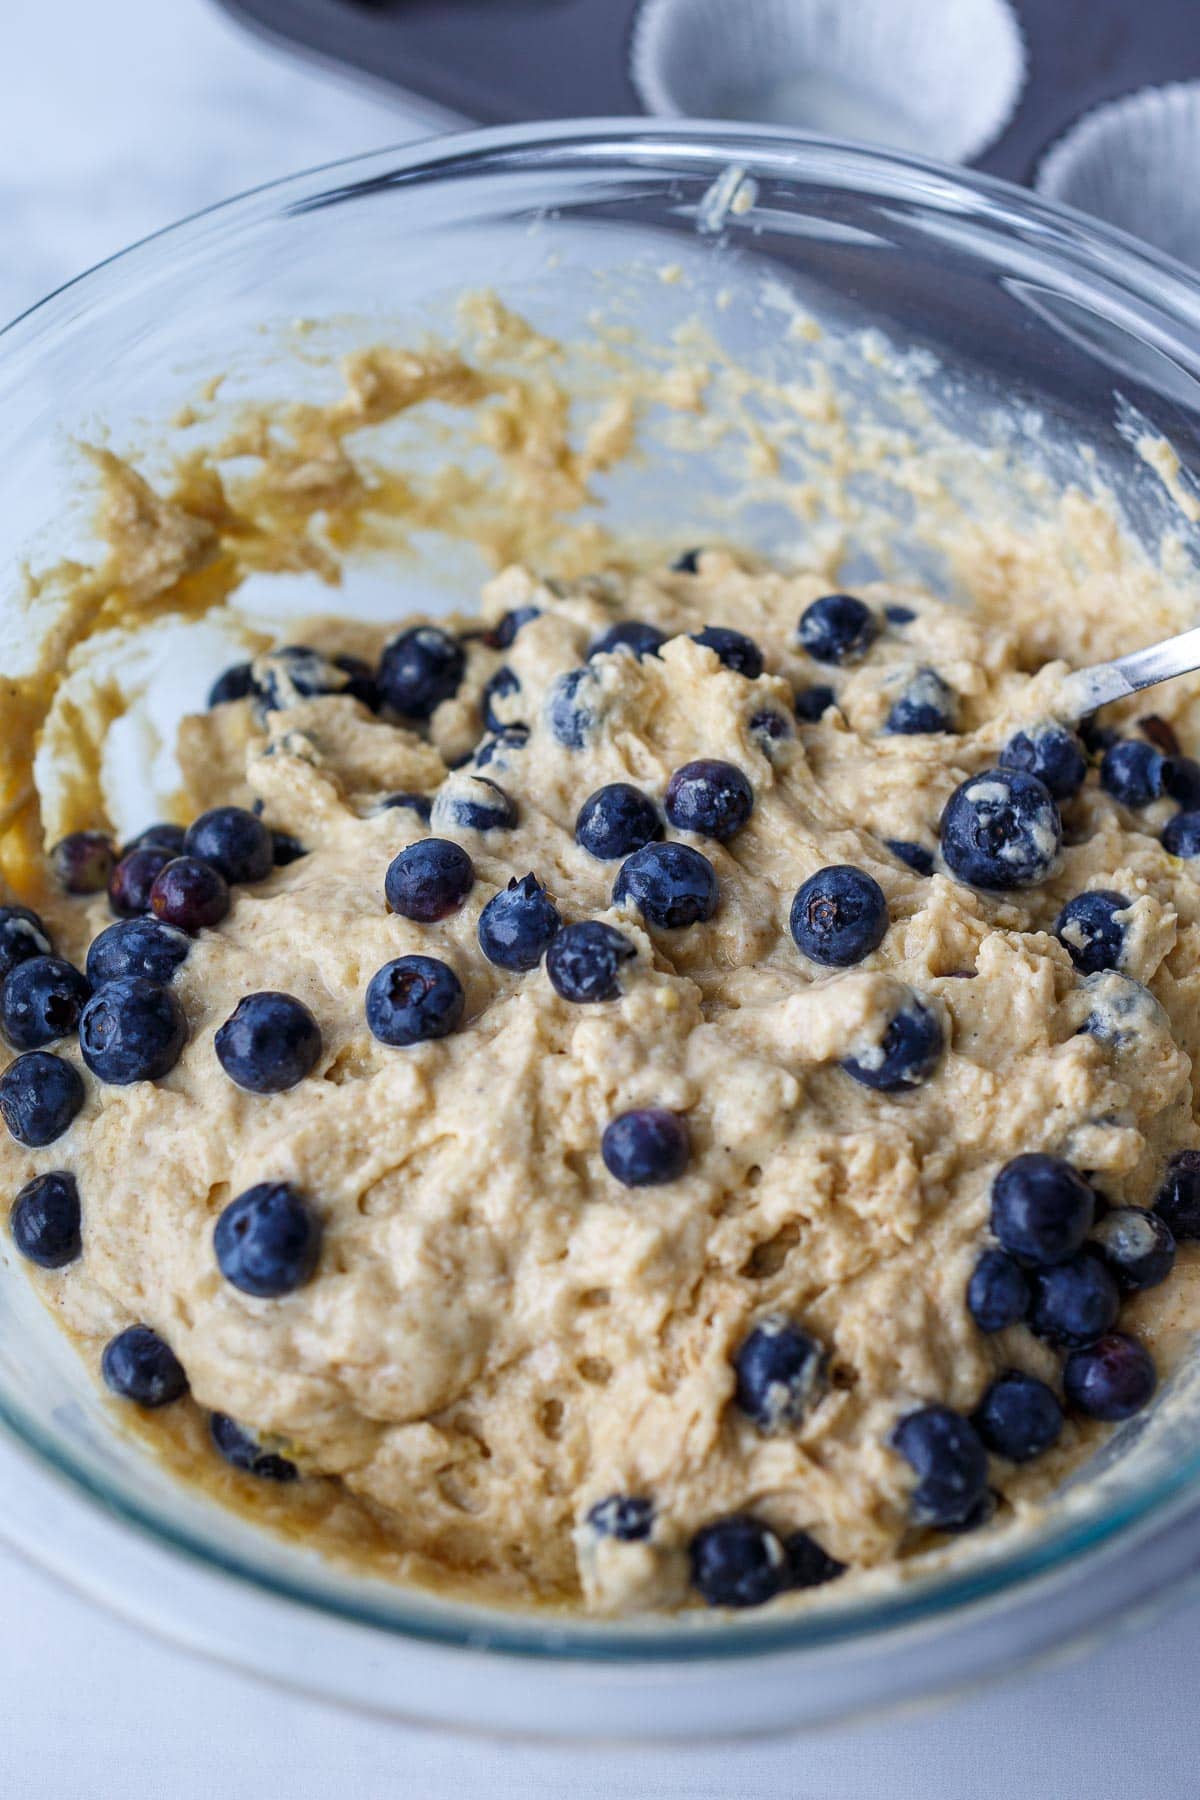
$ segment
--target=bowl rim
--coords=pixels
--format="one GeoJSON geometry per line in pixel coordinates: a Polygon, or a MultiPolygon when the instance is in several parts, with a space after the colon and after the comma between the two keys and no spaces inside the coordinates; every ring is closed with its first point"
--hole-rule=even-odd
{"type": "MultiPolygon", "coordinates": [[[[100,300],[120,301],[112,287],[154,272],[160,258],[200,245],[215,224],[225,235],[264,219],[314,211],[378,189],[535,166],[542,161],[566,170],[573,159],[650,169],[667,157],[720,171],[734,162],[756,176],[813,176],[938,212],[969,214],[1006,233],[1034,240],[1039,249],[1120,295],[1170,336],[1172,356],[1200,377],[1200,284],[1183,264],[1124,232],[993,176],[810,132],[709,121],[617,118],[539,122],[441,134],[338,160],[255,186],[154,231],[59,286],[0,329],[0,390],[24,384],[26,360],[42,341],[82,323],[100,300]]],[[[106,1486],[28,1410],[0,1390],[0,1425],[81,1503],[98,1506],[164,1548],[222,1576],[235,1576],[270,1597],[298,1603],[310,1615],[375,1629],[397,1639],[527,1659],[605,1664],[717,1661],[850,1646],[921,1625],[931,1626],[1069,1573],[1120,1535],[1167,1520],[1200,1490],[1200,1449],[1096,1519],[1065,1517],[1032,1541],[973,1566],[923,1574],[889,1594],[765,1615],[663,1614],[629,1625],[572,1615],[521,1611],[439,1598],[423,1589],[378,1583],[387,1600],[338,1598],[299,1575],[263,1569],[249,1554],[219,1550],[201,1534],[170,1520],[156,1507],[106,1486]]]]}

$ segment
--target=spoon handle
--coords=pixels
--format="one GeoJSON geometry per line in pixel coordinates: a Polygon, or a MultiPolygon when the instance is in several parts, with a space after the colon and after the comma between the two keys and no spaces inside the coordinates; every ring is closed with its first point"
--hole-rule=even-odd
{"type": "Polygon", "coordinates": [[[1131,653],[1120,658],[1075,672],[1065,680],[1061,691],[1065,716],[1081,718],[1107,704],[1174,677],[1200,668],[1200,626],[1131,653]]]}

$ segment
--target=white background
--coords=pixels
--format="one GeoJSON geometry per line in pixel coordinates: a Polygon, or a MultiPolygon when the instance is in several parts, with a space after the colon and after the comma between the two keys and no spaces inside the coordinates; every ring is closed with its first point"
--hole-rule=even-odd
{"type": "MultiPolygon", "coordinates": [[[[1200,1604],[1193,1602],[1147,1633],[1122,1635],[1086,1660],[1034,1674],[944,1711],[789,1743],[664,1753],[487,1746],[349,1716],[269,1690],[175,1652],[96,1611],[0,1550],[0,1798],[13,1800],[365,1800],[394,1795],[410,1800],[659,1800],[994,1800],[1193,1800],[1200,1790],[1200,1604]]],[[[179,215],[274,175],[422,133],[434,117],[247,38],[206,0],[0,0],[0,316],[11,315],[81,268],[179,215]]]]}

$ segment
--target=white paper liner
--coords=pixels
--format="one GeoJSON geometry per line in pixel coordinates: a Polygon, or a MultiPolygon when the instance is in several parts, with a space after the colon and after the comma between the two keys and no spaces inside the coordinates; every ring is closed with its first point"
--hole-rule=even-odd
{"type": "Polygon", "coordinates": [[[644,0],[634,22],[630,55],[631,80],[648,112],[658,115],[732,119],[797,126],[839,137],[856,138],[949,161],[968,162],[995,140],[1011,118],[1025,78],[1025,47],[1009,0],[644,0]]]}
{"type": "Polygon", "coordinates": [[[1085,211],[1145,240],[1194,267],[1200,267],[1200,81],[1141,90],[1098,107],[1081,118],[1044,156],[1034,185],[1044,196],[1085,211]]]}

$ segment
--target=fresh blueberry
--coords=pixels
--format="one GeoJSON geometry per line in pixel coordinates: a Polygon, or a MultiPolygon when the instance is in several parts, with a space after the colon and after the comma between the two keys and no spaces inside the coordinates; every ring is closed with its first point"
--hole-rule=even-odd
{"type": "Polygon", "coordinates": [[[979,1436],[990,1451],[1013,1462],[1022,1463],[1038,1457],[1051,1447],[1060,1435],[1063,1421],[1062,1409],[1052,1389],[1045,1382],[1026,1374],[1010,1370],[993,1381],[984,1393],[972,1421],[979,1436]]]}
{"type": "Polygon", "coordinates": [[[154,878],[149,894],[150,908],[157,919],[191,934],[218,923],[227,915],[230,905],[228,885],[221,873],[210,864],[193,857],[183,856],[167,861],[154,878]]]}
{"type": "Polygon", "coordinates": [[[472,888],[475,876],[473,863],[466,851],[453,840],[429,838],[407,846],[390,863],[385,878],[385,893],[388,906],[393,913],[421,923],[431,923],[450,915],[461,906],[472,888]]]}
{"type": "Polygon", "coordinates": [[[622,859],[663,836],[663,825],[656,806],[642,791],[625,781],[609,784],[593,792],[581,806],[575,822],[575,838],[582,848],[598,860],[622,859]]]}
{"type": "Polygon", "coordinates": [[[931,668],[922,668],[915,673],[892,705],[885,721],[884,729],[888,734],[917,735],[955,732],[957,717],[957,696],[947,683],[931,668]]]}
{"type": "Polygon", "coordinates": [[[266,878],[274,865],[274,848],[271,830],[251,812],[235,806],[224,806],[207,811],[199,816],[187,830],[184,847],[184,855],[208,864],[219,872],[228,884],[257,882],[266,878]]]}
{"type": "Polygon", "coordinates": [[[618,998],[620,994],[619,973],[621,965],[635,956],[635,946],[620,931],[599,921],[585,921],[564,927],[553,939],[546,954],[546,969],[552,985],[561,998],[574,1003],[596,1003],[618,998]]]}
{"type": "Polygon", "coordinates": [[[343,655],[328,657],[308,645],[283,646],[259,659],[254,666],[254,688],[266,708],[275,711],[287,710],[307,698],[341,695],[355,697],[374,710],[378,702],[373,671],[362,659],[343,655]]]}
{"type": "Polygon", "coordinates": [[[307,1006],[290,994],[268,991],[246,995],[214,1036],[215,1052],[226,1074],[239,1088],[256,1093],[279,1093],[293,1088],[311,1072],[322,1054],[321,1030],[307,1006]]]}
{"type": "Polygon", "coordinates": [[[424,1040],[441,1038],[452,1032],[461,1021],[466,999],[457,975],[445,962],[423,955],[406,955],[385,964],[372,978],[366,993],[365,1009],[368,1026],[378,1040],[391,1046],[408,1046],[424,1040]]]}
{"type": "Polygon", "coordinates": [[[1027,1321],[1035,1334],[1054,1344],[1077,1348],[1095,1340],[1115,1326],[1120,1307],[1120,1293],[1115,1279],[1100,1255],[1088,1245],[1068,1260],[1030,1271],[1031,1305],[1027,1321]]]}
{"type": "Polygon", "coordinates": [[[87,952],[86,975],[93,988],[125,976],[139,976],[163,984],[169,983],[189,953],[190,941],[186,934],[153,918],[138,918],[118,921],[104,930],[94,939],[87,952]]]}
{"type": "Polygon", "coordinates": [[[888,623],[897,627],[902,627],[913,622],[917,618],[917,613],[912,607],[901,604],[893,603],[885,606],[884,614],[888,623]]]}
{"type": "Polygon", "coordinates": [[[612,1120],[603,1133],[601,1150],[606,1169],[626,1187],[637,1187],[663,1184],[679,1179],[686,1170],[690,1157],[690,1142],[686,1121],[677,1113],[661,1108],[646,1108],[628,1111],[612,1120]]]}
{"type": "Polygon", "coordinates": [[[836,705],[836,695],[833,688],[824,684],[815,684],[799,689],[794,696],[794,707],[796,716],[802,723],[816,723],[830,707],[836,705]]]}
{"type": "Polygon", "coordinates": [[[1061,823],[1054,799],[1039,779],[1021,771],[997,768],[967,779],[956,788],[943,811],[940,828],[941,852],[952,873],[966,884],[985,889],[1009,889],[1023,887],[1044,880],[1053,866],[1061,845],[1061,823]]]}
{"type": "Polygon", "coordinates": [[[1151,744],[1135,740],[1120,740],[1105,751],[1100,764],[1100,784],[1119,803],[1133,809],[1145,807],[1162,795],[1164,788],[1163,757],[1151,744]]]}
{"type": "Polygon", "coordinates": [[[530,873],[519,879],[515,877],[487,903],[480,916],[477,931],[480,947],[488,961],[503,968],[524,972],[536,967],[561,925],[561,916],[536,876],[530,873]]]}
{"type": "Polygon", "coordinates": [[[764,663],[761,650],[755,642],[744,634],[730,628],[715,626],[707,626],[693,635],[693,641],[712,650],[723,665],[751,680],[756,679],[763,673],[764,663]]]}
{"type": "Polygon", "coordinates": [[[1176,1259],[1176,1246],[1173,1234],[1161,1216],[1139,1208],[1117,1207],[1109,1211],[1095,1226],[1094,1238],[1121,1289],[1127,1292],[1139,1291],[1161,1284],[1171,1273],[1176,1259]]]}
{"type": "Polygon", "coordinates": [[[924,877],[932,876],[934,869],[934,855],[928,848],[916,842],[905,840],[886,839],[885,843],[888,850],[917,875],[924,877]]]}
{"type": "Polygon", "coordinates": [[[295,1463],[278,1454],[264,1451],[255,1437],[244,1427],[225,1414],[214,1411],[209,1420],[210,1435],[215,1448],[224,1460],[237,1470],[264,1479],[288,1483],[298,1478],[298,1471],[295,1463]]]}
{"type": "Polygon", "coordinates": [[[1090,758],[1098,761],[1106,750],[1119,740],[1120,734],[1116,729],[1100,724],[1097,717],[1093,715],[1081,721],[1077,728],[1079,738],[1090,758]]]}
{"type": "Polygon", "coordinates": [[[1200,1150],[1183,1150],[1172,1158],[1155,1202],[1155,1213],[1167,1225],[1176,1241],[1200,1241],[1200,1150]]]}
{"type": "Polygon", "coordinates": [[[250,662],[243,662],[227,668],[214,682],[208,693],[207,704],[210,709],[224,703],[245,699],[259,693],[250,662]]]}
{"type": "Polygon", "coordinates": [[[306,847],[291,833],[277,829],[271,829],[272,859],[274,868],[288,867],[308,854],[306,847]]]}
{"type": "Polygon", "coordinates": [[[1163,787],[1165,794],[1187,812],[1200,809],[1200,762],[1190,757],[1179,755],[1169,755],[1164,758],[1163,771],[1163,787]]]}
{"type": "Polygon", "coordinates": [[[1087,1347],[1075,1350],[1066,1359],[1063,1374],[1064,1391],[1069,1404],[1086,1415],[1107,1422],[1116,1422],[1132,1416],[1148,1403],[1157,1386],[1157,1373],[1151,1355],[1140,1342],[1124,1333],[1111,1332],[1087,1347]]]}
{"type": "Polygon", "coordinates": [[[749,1515],[732,1515],[704,1526],[693,1538],[689,1550],[692,1584],[710,1606],[741,1608],[754,1607],[772,1600],[790,1584],[787,1556],[779,1537],[766,1524],[749,1515]]]}
{"type": "Polygon", "coordinates": [[[154,882],[163,868],[176,857],[176,852],[164,845],[146,844],[126,852],[114,866],[108,882],[108,894],[111,910],[123,919],[145,915],[150,909],[150,897],[154,882]]]}
{"type": "Polygon", "coordinates": [[[1096,1202],[1092,1189],[1068,1162],[1043,1153],[1024,1153],[1006,1163],[993,1180],[991,1202],[990,1226],[1002,1247],[1023,1264],[1038,1266],[1064,1262],[1081,1248],[1093,1223],[1096,1202]]]}
{"type": "Polygon", "coordinates": [[[525,748],[530,736],[530,729],[527,725],[514,722],[492,736],[485,737],[477,746],[470,759],[476,772],[494,764],[498,770],[507,770],[511,765],[511,756],[525,748]]]}
{"type": "Polygon", "coordinates": [[[1017,1262],[1004,1251],[992,1249],[983,1252],[973,1271],[967,1289],[967,1308],[980,1330],[989,1334],[999,1332],[1017,1323],[1026,1316],[1031,1298],[1028,1280],[1017,1262]]]}
{"type": "Polygon", "coordinates": [[[175,1065],[187,1039],[187,1025],[182,1006],[171,988],[138,976],[124,976],[104,985],[85,1005],[79,1023],[79,1042],[85,1063],[98,1079],[110,1085],[126,1085],[143,1080],[155,1081],[166,1075],[175,1065]]]}
{"type": "Polygon", "coordinates": [[[81,1207],[76,1181],[70,1173],[59,1171],[37,1176],[20,1189],[9,1213],[10,1228],[17,1250],[28,1260],[45,1269],[58,1269],[75,1261],[81,1253],[81,1207]]]}
{"type": "Polygon", "coordinates": [[[0,1115],[13,1138],[28,1148],[41,1148],[54,1141],[65,1132],[84,1103],[85,1093],[82,1079],[74,1066],[50,1052],[34,1051],[18,1056],[0,1075],[0,1115]]]}
{"type": "Polygon", "coordinates": [[[798,1530],[785,1537],[784,1546],[788,1569],[788,1586],[793,1589],[802,1590],[825,1584],[839,1577],[846,1572],[846,1565],[833,1557],[806,1531],[798,1530]]]}
{"type": "Polygon", "coordinates": [[[748,731],[757,741],[761,749],[769,756],[774,745],[792,738],[794,734],[790,721],[782,714],[770,709],[764,709],[751,716],[747,726],[748,731]]]}
{"type": "Polygon", "coordinates": [[[157,821],[146,827],[122,847],[120,854],[123,858],[135,850],[150,847],[169,850],[173,856],[182,854],[185,836],[185,827],[166,821],[157,821]]]}
{"type": "Polygon", "coordinates": [[[609,1537],[622,1542],[642,1541],[649,1538],[653,1527],[655,1512],[653,1501],[644,1497],[613,1494],[596,1503],[587,1513],[587,1521],[598,1536],[609,1537]]]}
{"type": "Polygon", "coordinates": [[[1200,810],[1180,812],[1167,822],[1162,833],[1162,845],[1169,853],[1182,858],[1192,858],[1200,856],[1200,810]]]}
{"type": "Polygon", "coordinates": [[[785,1318],[773,1315],[756,1326],[743,1341],[734,1358],[736,1405],[765,1432],[774,1432],[785,1426],[799,1426],[826,1389],[826,1352],[818,1341],[785,1318]]]}
{"type": "Polygon", "coordinates": [[[1066,800],[1077,793],[1084,781],[1087,770],[1087,757],[1083,746],[1075,733],[1059,725],[1048,723],[1032,726],[1015,734],[1002,751],[999,761],[1002,768],[1019,770],[1038,778],[1056,801],[1066,800]]]}
{"type": "Polygon", "coordinates": [[[0,982],[20,963],[32,957],[50,954],[53,948],[51,939],[40,917],[30,909],[20,906],[0,906],[0,982]]]}
{"type": "Polygon", "coordinates": [[[918,1409],[902,1418],[892,1434],[891,1444],[916,1472],[918,1480],[910,1499],[910,1516],[915,1524],[946,1528],[963,1522],[987,1492],[987,1454],[971,1422],[947,1406],[935,1404],[918,1409]]]}
{"type": "Polygon", "coordinates": [[[587,743],[599,720],[601,703],[601,691],[594,673],[590,668],[580,667],[567,671],[555,679],[548,693],[545,714],[553,737],[563,748],[580,749],[587,743]]]}
{"type": "Polygon", "coordinates": [[[514,671],[506,665],[496,670],[484,685],[481,695],[481,710],[484,724],[489,731],[497,733],[502,732],[510,721],[496,710],[496,704],[520,693],[521,684],[514,671]]]}
{"type": "Polygon", "coordinates": [[[83,895],[104,891],[116,859],[112,842],[104,833],[91,831],[80,831],[71,834],[59,841],[50,852],[50,866],[58,885],[70,895],[83,895]]]}
{"type": "Polygon", "coordinates": [[[649,923],[664,928],[679,929],[713,917],[719,903],[719,888],[715,870],[704,855],[689,846],[677,843],[649,844],[626,860],[617,876],[612,895],[614,905],[631,902],[649,923]]]}
{"type": "Polygon", "coordinates": [[[432,810],[432,801],[429,796],[414,792],[400,791],[385,796],[376,803],[375,811],[404,810],[410,811],[425,823],[429,822],[432,810]]]}
{"type": "Polygon", "coordinates": [[[156,1408],[178,1400],[188,1390],[188,1381],[182,1365],[167,1343],[152,1329],[143,1325],[134,1325],[121,1332],[107,1343],[101,1359],[101,1372],[106,1385],[112,1392],[143,1407],[156,1408]]]}
{"type": "Polygon", "coordinates": [[[1131,903],[1127,898],[1110,890],[1092,890],[1078,895],[1066,903],[1056,920],[1054,933],[1067,950],[1074,966],[1086,975],[1119,968],[1125,944],[1125,929],[1116,916],[1129,910],[1131,903]]]}
{"type": "Polygon", "coordinates": [[[687,763],[675,771],[669,779],[665,794],[665,808],[668,820],[677,830],[691,832],[723,842],[732,838],[749,820],[754,804],[752,786],[742,771],[732,764],[714,759],[701,759],[687,763]]]}
{"type": "Polygon", "coordinates": [[[217,1220],[213,1242],[217,1262],[224,1278],[241,1291],[257,1298],[277,1298],[303,1287],[315,1273],[321,1249],[322,1222],[307,1201],[287,1181],[262,1182],[243,1192],[223,1209],[217,1220]]]}
{"type": "Polygon", "coordinates": [[[510,610],[503,615],[495,627],[485,633],[484,640],[491,648],[506,649],[510,647],[523,626],[541,615],[541,608],[529,605],[510,610]]]}
{"type": "Polygon", "coordinates": [[[840,664],[862,657],[870,647],[878,633],[878,625],[874,613],[860,600],[847,594],[830,594],[812,602],[801,615],[798,634],[801,647],[816,661],[831,664],[840,664]]]}
{"type": "Polygon", "coordinates": [[[668,565],[671,572],[693,575],[699,573],[699,559],[703,552],[702,547],[693,547],[682,552],[668,565]]]}
{"type": "Polygon", "coordinates": [[[473,775],[460,774],[450,776],[434,798],[431,815],[431,825],[437,830],[469,829],[484,833],[493,830],[509,830],[515,827],[518,815],[516,804],[505,790],[489,779],[473,775]]]}
{"type": "Polygon", "coordinates": [[[833,865],[817,872],[801,885],[794,898],[790,914],[790,930],[797,947],[810,959],[828,967],[847,967],[857,963],[875,950],[884,939],[889,923],[886,898],[878,883],[868,873],[848,865],[833,865]]]}
{"type": "Polygon", "coordinates": [[[937,1013],[917,994],[911,993],[892,1017],[879,1042],[862,1048],[840,1062],[843,1070],[862,1085],[883,1092],[906,1091],[919,1085],[929,1078],[941,1058],[944,1048],[943,1029],[937,1013]]]}
{"type": "Polygon", "coordinates": [[[36,1049],[74,1032],[92,989],[88,980],[69,963],[59,957],[45,956],[32,958],[18,965],[6,979],[0,992],[0,1027],[12,1048],[24,1051],[36,1049]]]}
{"type": "Polygon", "coordinates": [[[588,660],[603,654],[610,654],[622,649],[630,650],[639,661],[651,655],[657,657],[659,649],[667,640],[667,634],[654,626],[640,621],[628,620],[616,623],[601,634],[591,645],[588,651],[588,660]]]}
{"type": "Polygon", "coordinates": [[[377,681],[383,698],[392,709],[403,716],[416,719],[428,719],[440,704],[456,694],[464,676],[466,663],[463,648],[447,633],[431,624],[409,628],[390,642],[382,652],[377,681]]]}

